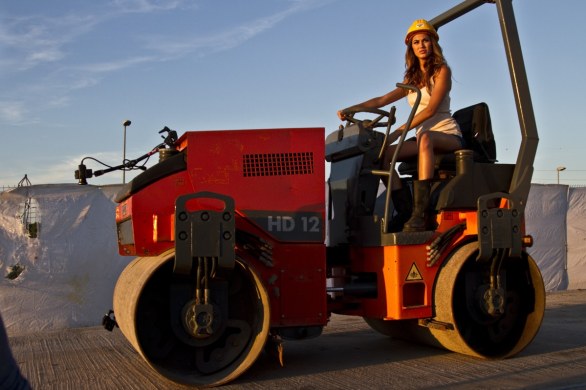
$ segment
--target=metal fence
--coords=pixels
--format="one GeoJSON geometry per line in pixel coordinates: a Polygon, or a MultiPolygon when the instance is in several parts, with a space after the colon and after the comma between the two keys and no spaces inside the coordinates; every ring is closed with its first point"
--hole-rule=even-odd
{"type": "Polygon", "coordinates": [[[16,185],[12,186],[6,186],[2,185],[1,187],[0,185],[0,192],[3,192],[8,191],[12,189],[17,188],[17,186],[16,185]]]}

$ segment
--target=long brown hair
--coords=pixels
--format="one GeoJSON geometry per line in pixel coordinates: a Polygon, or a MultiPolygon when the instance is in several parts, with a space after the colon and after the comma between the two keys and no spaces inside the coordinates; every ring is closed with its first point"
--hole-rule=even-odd
{"type": "Polygon", "coordinates": [[[447,65],[447,62],[444,57],[442,50],[437,41],[431,34],[427,34],[432,44],[432,53],[427,59],[424,65],[425,70],[423,73],[420,68],[419,61],[414,52],[412,46],[412,37],[409,41],[405,56],[405,69],[404,82],[419,87],[425,86],[430,94],[432,90],[432,81],[435,76],[443,65],[447,65]]]}

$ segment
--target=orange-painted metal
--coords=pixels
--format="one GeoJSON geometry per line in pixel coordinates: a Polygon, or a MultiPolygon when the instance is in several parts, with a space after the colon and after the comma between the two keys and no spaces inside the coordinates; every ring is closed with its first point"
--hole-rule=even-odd
{"type": "Polygon", "coordinates": [[[370,318],[380,318],[388,320],[398,320],[428,318],[433,316],[433,290],[438,272],[446,257],[464,242],[475,239],[477,232],[476,226],[477,216],[476,211],[445,211],[438,215],[439,227],[427,243],[416,245],[395,245],[370,247],[358,246],[353,246],[351,250],[351,263],[350,267],[354,273],[369,273],[376,274],[377,286],[377,291],[381,292],[374,298],[363,298],[354,300],[355,305],[350,308],[340,308],[339,304],[331,303],[332,311],[340,314],[355,315],[370,318]],[[441,257],[431,265],[428,260],[428,244],[441,234],[451,228],[463,223],[467,226],[460,235],[444,251],[441,257]]]}
{"type": "Polygon", "coordinates": [[[360,310],[351,314],[374,318],[397,319],[422,318],[431,316],[431,295],[437,267],[430,268],[425,265],[426,251],[425,245],[401,246],[396,245],[383,247],[361,247],[353,248],[352,255],[352,270],[356,272],[377,273],[377,291],[383,292],[375,298],[366,298],[362,300],[360,310]]]}
{"type": "Polygon", "coordinates": [[[377,291],[381,292],[376,297],[351,299],[353,305],[343,306],[338,302],[330,302],[330,310],[336,313],[389,320],[399,320],[429,318],[433,317],[433,291],[437,278],[438,273],[445,259],[465,243],[476,240],[478,234],[477,221],[477,211],[446,211],[439,213],[438,218],[439,226],[434,235],[425,244],[411,245],[396,245],[367,247],[363,246],[352,246],[351,251],[351,263],[349,268],[355,273],[369,273],[376,274],[376,283],[377,291]],[[428,254],[428,244],[444,232],[455,226],[463,223],[465,227],[461,232],[443,252],[440,258],[431,265],[428,254]]]}

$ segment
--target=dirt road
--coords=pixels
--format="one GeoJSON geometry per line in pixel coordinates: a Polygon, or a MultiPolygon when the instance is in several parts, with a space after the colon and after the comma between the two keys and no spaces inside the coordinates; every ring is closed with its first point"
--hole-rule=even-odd
{"type": "MultiPolygon", "coordinates": [[[[285,368],[281,367],[267,355],[263,355],[249,371],[222,389],[375,389],[388,388],[399,389],[446,388],[517,389],[586,389],[586,290],[548,293],[545,319],[539,334],[530,346],[515,358],[501,361],[485,361],[432,348],[389,339],[373,331],[359,318],[334,316],[323,335],[312,340],[285,343],[285,368]]],[[[118,330],[111,333],[99,327],[47,332],[11,337],[10,342],[16,359],[34,389],[185,389],[157,375],[129,345],[118,330]]]]}

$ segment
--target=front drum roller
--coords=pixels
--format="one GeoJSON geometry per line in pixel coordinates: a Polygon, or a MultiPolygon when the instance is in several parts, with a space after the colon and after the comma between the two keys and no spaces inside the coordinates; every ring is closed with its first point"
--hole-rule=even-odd
{"type": "Polygon", "coordinates": [[[250,367],[260,354],[268,337],[270,314],[268,294],[256,272],[237,257],[235,267],[218,282],[212,283],[211,305],[213,309],[213,321],[204,335],[189,333],[190,321],[193,316],[193,280],[179,278],[173,274],[174,250],[170,250],[157,257],[147,257],[137,258],[126,267],[118,279],[114,292],[114,310],[118,325],[123,334],[149,365],[166,378],[179,383],[198,386],[217,386],[233,380],[250,367]]]}
{"type": "Polygon", "coordinates": [[[374,330],[391,337],[414,340],[460,353],[482,358],[505,358],[513,356],[525,348],[535,337],[541,325],[545,308],[545,291],[542,276],[535,262],[528,254],[524,253],[521,258],[503,258],[498,271],[501,276],[503,289],[499,295],[491,295],[489,287],[490,281],[491,262],[485,263],[477,262],[478,243],[474,242],[459,248],[447,259],[439,273],[434,292],[435,316],[429,321],[419,320],[388,321],[370,318],[364,319],[374,330]],[[494,306],[500,306],[501,310],[494,310],[494,306]]]}

